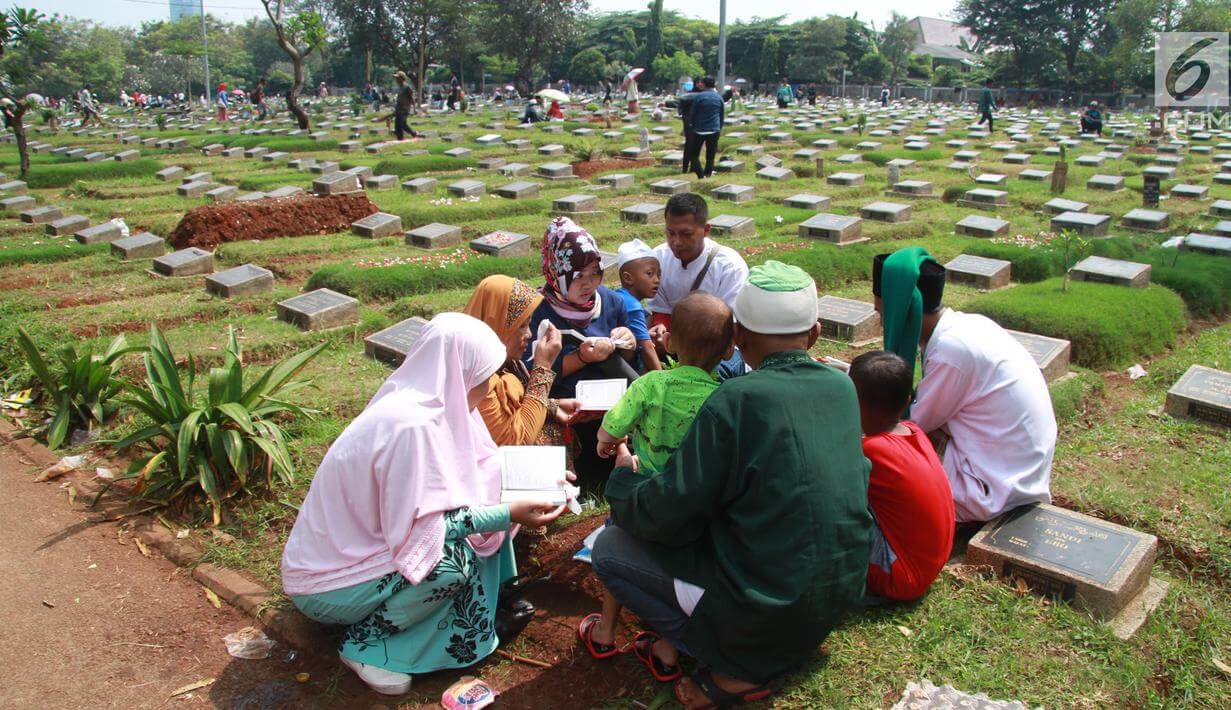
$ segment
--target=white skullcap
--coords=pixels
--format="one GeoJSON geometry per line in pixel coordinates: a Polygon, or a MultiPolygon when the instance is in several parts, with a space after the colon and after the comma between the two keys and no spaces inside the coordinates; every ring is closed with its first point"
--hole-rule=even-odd
{"type": "Polygon", "coordinates": [[[809,275],[800,268],[772,260],[752,268],[749,273],[748,281],[736,298],[733,308],[735,319],[744,328],[759,334],[774,335],[796,334],[808,331],[818,320],[818,303],[815,283],[809,275]]]}
{"type": "Polygon", "coordinates": [[[627,263],[638,259],[647,258],[657,258],[653,249],[639,239],[634,239],[620,245],[618,249],[618,268],[622,268],[627,263]]]}

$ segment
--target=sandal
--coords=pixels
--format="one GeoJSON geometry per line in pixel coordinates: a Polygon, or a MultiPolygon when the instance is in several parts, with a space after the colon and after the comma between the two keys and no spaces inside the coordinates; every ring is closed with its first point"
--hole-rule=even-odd
{"type": "MultiPolygon", "coordinates": [[[[701,668],[689,676],[694,686],[710,703],[703,708],[723,708],[737,706],[764,699],[776,692],[778,688],[774,680],[737,693],[733,693],[724,689],[715,682],[713,678],[712,670],[708,668],[701,668]]],[[[676,683],[674,690],[675,699],[686,708],[688,704],[681,694],[682,683],[676,683]]]]}
{"type": "Polygon", "coordinates": [[[679,679],[682,675],[679,665],[669,666],[663,663],[658,657],[653,654],[652,648],[654,643],[662,638],[655,632],[643,631],[635,637],[631,645],[632,652],[650,671],[654,678],[659,682],[669,682],[679,679]]]}
{"type": "Polygon", "coordinates": [[[594,627],[601,619],[601,613],[592,613],[582,619],[578,627],[578,633],[582,643],[591,657],[597,660],[604,660],[619,655],[623,652],[619,647],[613,644],[602,644],[594,642],[592,638],[592,631],[594,627]]]}

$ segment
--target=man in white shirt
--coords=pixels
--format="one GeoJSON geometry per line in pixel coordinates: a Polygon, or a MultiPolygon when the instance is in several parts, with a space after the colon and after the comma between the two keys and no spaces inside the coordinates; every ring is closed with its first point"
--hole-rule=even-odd
{"type": "MultiPolygon", "coordinates": [[[[1050,479],[1057,435],[1057,428],[1048,387],[1036,363],[1023,346],[997,323],[981,315],[964,313],[942,306],[945,269],[919,248],[912,256],[920,255],[913,272],[921,310],[917,342],[922,351],[923,373],[909,417],[937,443],[954,497],[957,522],[986,521],[1019,506],[1036,502],[1050,502],[1050,479]]],[[[886,326],[886,350],[893,339],[888,329],[904,320],[891,314],[915,307],[888,283],[902,278],[903,259],[886,266],[887,253],[875,257],[873,268],[873,291],[877,312],[882,312],[886,326]]]]}
{"type": "MultiPolygon", "coordinates": [[[[692,193],[683,193],[670,197],[665,208],[665,228],[667,240],[654,249],[660,265],[660,281],[657,295],[646,304],[652,315],[650,332],[656,346],[662,351],[662,337],[670,328],[671,317],[675,304],[696,290],[716,296],[732,307],[748,276],[748,266],[736,250],[709,239],[708,205],[702,196],[692,193]]],[[[720,375],[735,375],[744,373],[743,362],[737,351],[732,359],[720,365],[720,375]]]]}

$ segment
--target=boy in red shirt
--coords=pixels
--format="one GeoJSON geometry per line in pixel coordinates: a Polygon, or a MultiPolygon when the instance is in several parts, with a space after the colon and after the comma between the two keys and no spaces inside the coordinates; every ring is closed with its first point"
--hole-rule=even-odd
{"type": "Polygon", "coordinates": [[[863,433],[863,453],[872,463],[868,493],[875,521],[866,595],[905,602],[922,596],[937,576],[950,555],[953,543],[955,512],[951,490],[945,472],[927,436],[914,423],[900,419],[912,398],[913,371],[899,355],[884,351],[871,351],[856,357],[850,365],[849,373],[858,393],[863,433]]]}

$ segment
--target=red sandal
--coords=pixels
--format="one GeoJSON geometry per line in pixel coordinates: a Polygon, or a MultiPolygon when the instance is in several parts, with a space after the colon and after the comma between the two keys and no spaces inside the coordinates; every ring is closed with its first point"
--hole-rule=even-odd
{"type": "Polygon", "coordinates": [[[602,618],[600,613],[592,613],[582,619],[579,624],[578,631],[581,642],[591,657],[597,660],[604,660],[624,653],[619,647],[613,644],[600,644],[593,641],[592,636],[592,631],[594,627],[602,618]]]}
{"type": "Polygon", "coordinates": [[[653,654],[652,648],[654,643],[661,639],[661,636],[654,632],[644,631],[635,637],[631,645],[632,652],[650,671],[654,678],[659,682],[670,682],[678,679],[683,675],[679,665],[669,666],[663,663],[658,657],[653,654]]]}

